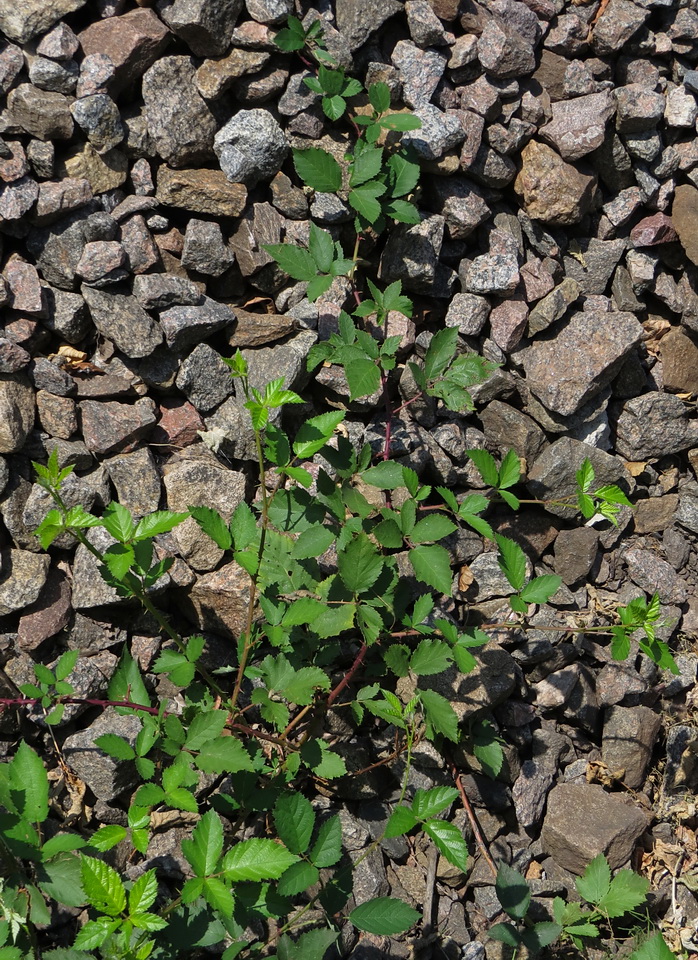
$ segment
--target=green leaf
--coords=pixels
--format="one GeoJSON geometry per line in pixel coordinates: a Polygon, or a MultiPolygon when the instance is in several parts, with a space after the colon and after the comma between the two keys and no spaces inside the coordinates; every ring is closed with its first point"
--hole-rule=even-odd
{"type": "Polygon", "coordinates": [[[647,940],[636,950],[631,955],[630,960],[676,960],[675,956],[662,937],[661,933],[657,932],[647,940]]]}
{"type": "Polygon", "coordinates": [[[525,585],[521,593],[521,598],[528,603],[542,604],[547,602],[551,596],[553,596],[561,586],[562,581],[560,577],[556,575],[544,575],[535,578],[525,585]]]}
{"type": "Polygon", "coordinates": [[[450,703],[440,694],[435,691],[426,689],[419,691],[419,697],[423,707],[427,724],[427,732],[432,738],[436,734],[442,734],[454,742],[459,741],[458,717],[450,703]]]}
{"type": "Polygon", "coordinates": [[[47,774],[39,755],[22,739],[13,759],[7,766],[7,786],[13,810],[22,818],[33,823],[40,823],[47,819],[49,810],[48,805],[49,790],[47,774]]]}
{"type": "Polygon", "coordinates": [[[323,823],[318,830],[317,836],[310,852],[310,859],[317,868],[325,868],[333,866],[340,860],[342,852],[342,830],[339,815],[334,815],[323,823]]]}
{"type": "Polygon", "coordinates": [[[134,548],[127,544],[117,543],[111,545],[103,554],[104,565],[111,576],[118,580],[122,580],[133,566],[135,561],[134,548]]]}
{"type": "Polygon", "coordinates": [[[525,930],[522,935],[522,942],[532,956],[559,938],[563,931],[561,926],[555,923],[547,921],[543,921],[535,924],[532,928],[525,930]]]}
{"type": "Polygon", "coordinates": [[[126,828],[120,825],[105,825],[97,830],[90,838],[89,845],[102,852],[105,852],[111,849],[123,840],[127,834],[126,828]]]}
{"type": "Polygon", "coordinates": [[[433,588],[443,595],[450,596],[452,581],[452,575],[448,551],[440,545],[420,545],[409,551],[409,559],[417,579],[433,588]]]}
{"type": "Polygon", "coordinates": [[[244,550],[254,543],[258,535],[257,524],[255,516],[248,504],[243,500],[236,508],[230,521],[229,528],[233,538],[236,550],[244,550]]]}
{"type": "Polygon", "coordinates": [[[412,804],[412,809],[415,815],[421,820],[426,820],[435,817],[445,809],[458,798],[459,794],[456,788],[442,786],[424,790],[420,789],[416,791],[412,804]]]}
{"type": "Polygon", "coordinates": [[[313,700],[315,688],[328,690],[330,685],[329,677],[319,667],[303,667],[296,671],[285,685],[282,692],[288,701],[301,705],[309,705],[313,700]]]}
{"type": "Polygon", "coordinates": [[[395,489],[404,485],[404,480],[401,466],[395,460],[387,460],[379,463],[365,471],[362,475],[363,480],[368,484],[384,490],[389,489],[395,489]]]}
{"type": "Polygon", "coordinates": [[[99,948],[113,932],[117,929],[120,924],[120,920],[110,920],[106,917],[101,917],[94,921],[87,921],[77,934],[74,943],[77,948],[82,948],[91,950],[99,948]]]}
{"type": "Polygon", "coordinates": [[[382,211],[381,205],[377,198],[383,195],[386,191],[385,184],[375,181],[369,181],[349,191],[348,202],[353,209],[370,224],[375,223],[382,211]]]}
{"type": "Polygon", "coordinates": [[[614,878],[607,893],[594,905],[609,918],[618,918],[634,910],[645,902],[647,892],[649,888],[649,881],[630,870],[625,869],[620,871],[614,878]]]}
{"type": "Polygon", "coordinates": [[[219,816],[215,811],[211,810],[202,816],[193,831],[190,839],[186,838],[181,841],[181,850],[197,877],[206,877],[216,871],[223,847],[223,827],[219,816]]]}
{"type": "Polygon", "coordinates": [[[521,945],[521,936],[516,928],[512,924],[506,923],[498,923],[493,926],[487,931],[487,935],[492,939],[499,941],[515,949],[521,945]]]}
{"type": "Polygon", "coordinates": [[[309,801],[300,792],[281,794],[274,807],[273,815],[276,828],[280,838],[292,854],[302,854],[306,852],[309,846],[315,821],[315,814],[309,801]]]}
{"type": "Polygon", "coordinates": [[[412,830],[418,824],[418,819],[410,808],[402,805],[394,809],[387,823],[385,830],[385,838],[392,838],[401,836],[412,830]]]}
{"type": "Polygon", "coordinates": [[[56,538],[63,532],[64,528],[62,516],[58,510],[52,509],[33,532],[38,537],[43,549],[46,551],[56,538]]]}
{"type": "Polygon", "coordinates": [[[393,155],[388,159],[387,164],[390,171],[390,188],[391,196],[395,198],[411,193],[417,185],[421,173],[419,164],[411,161],[398,153],[393,155]]]}
{"type": "Polygon", "coordinates": [[[575,475],[578,489],[582,493],[587,493],[589,490],[595,478],[595,472],[590,460],[586,457],[580,468],[575,475]]]}
{"type": "Polygon", "coordinates": [[[200,750],[205,744],[219,736],[225,726],[227,718],[227,712],[221,709],[197,714],[190,725],[187,734],[185,744],[186,749],[192,751],[200,750]]]}
{"type": "Polygon", "coordinates": [[[79,655],[79,650],[67,650],[62,654],[55,667],[55,676],[58,681],[63,681],[71,674],[77,662],[79,655]]]}
{"type": "Polygon", "coordinates": [[[232,537],[228,526],[223,518],[218,511],[210,507],[202,506],[192,506],[188,509],[191,515],[200,527],[214,542],[220,548],[224,550],[230,549],[232,545],[232,537]]]}
{"type": "Polygon", "coordinates": [[[501,744],[496,738],[488,725],[481,724],[473,742],[473,753],[481,765],[484,773],[492,779],[496,778],[500,772],[503,764],[504,756],[501,744]]]}
{"type": "Polygon", "coordinates": [[[351,167],[350,178],[350,186],[356,187],[372,179],[378,175],[382,167],[383,153],[382,148],[368,147],[355,156],[351,167]]]}
{"type": "Polygon", "coordinates": [[[170,531],[185,520],[190,515],[186,512],[156,511],[138,520],[133,538],[136,541],[142,540],[146,538],[151,538],[170,531]]]}
{"type": "Polygon", "coordinates": [[[510,539],[500,535],[496,535],[495,539],[499,549],[498,563],[508,582],[515,591],[521,591],[524,585],[526,574],[526,557],[520,546],[510,539]]]}
{"type": "Polygon", "coordinates": [[[82,887],[81,878],[81,860],[71,852],[59,854],[42,864],[37,866],[37,881],[40,888],[48,897],[68,906],[75,907],[83,905],[86,901],[85,892],[82,887]]]}
{"type": "Polygon", "coordinates": [[[155,869],[153,868],[140,876],[133,884],[128,896],[130,914],[142,913],[148,910],[156,900],[158,889],[158,883],[155,869]]]}
{"type": "Polygon", "coordinates": [[[383,568],[383,561],[375,546],[366,534],[361,533],[350,542],[347,547],[338,554],[338,570],[344,584],[351,593],[360,593],[369,589],[377,580],[383,568]]]}
{"type": "Polygon", "coordinates": [[[284,847],[271,840],[254,838],[238,843],[229,850],[223,858],[222,869],[227,879],[232,882],[274,880],[278,879],[298,858],[284,847]]]}
{"type": "Polygon", "coordinates": [[[440,640],[432,639],[422,639],[410,659],[410,668],[416,676],[426,676],[441,673],[448,668],[453,661],[453,656],[448,644],[440,640]]]}
{"type": "Polygon", "coordinates": [[[115,734],[105,734],[96,738],[94,742],[97,747],[113,758],[126,761],[135,759],[136,753],[129,743],[122,737],[115,734]]]}
{"type": "Polygon", "coordinates": [[[381,936],[390,936],[404,932],[409,929],[420,920],[421,915],[399,899],[387,897],[376,898],[357,907],[350,913],[348,919],[360,930],[381,936]]]}
{"type": "Polygon", "coordinates": [[[294,452],[298,458],[308,459],[321,450],[332,436],[338,425],[343,421],[345,414],[341,411],[331,411],[306,421],[296,435],[293,445],[294,452]]]}
{"type": "Polygon", "coordinates": [[[368,89],[368,94],[370,102],[377,114],[385,113],[390,107],[391,99],[390,88],[385,82],[378,82],[370,85],[368,89]]]}
{"type": "Polygon", "coordinates": [[[611,871],[608,862],[603,854],[599,854],[586,867],[583,876],[576,879],[575,884],[580,895],[590,904],[596,904],[609,892],[611,881],[611,871]]]}
{"type": "Polygon", "coordinates": [[[296,896],[319,881],[320,875],[319,870],[313,864],[302,861],[291,865],[279,880],[277,889],[280,896],[296,896]]]}
{"type": "Polygon", "coordinates": [[[434,380],[442,375],[455,354],[458,336],[458,329],[449,327],[439,331],[434,335],[430,343],[425,357],[424,372],[427,380],[434,380]]]}
{"type": "Polygon", "coordinates": [[[319,192],[330,193],[337,192],[342,186],[342,170],[336,159],[324,150],[317,148],[309,148],[304,150],[293,150],[294,163],[297,174],[306,185],[319,192]]]}
{"type": "Polygon", "coordinates": [[[496,892],[503,909],[512,919],[521,920],[527,915],[531,899],[531,890],[525,879],[520,873],[504,863],[500,863],[495,884],[496,892]]]}
{"type": "MultiPolygon", "coordinates": [[[[130,915],[130,920],[137,929],[149,931],[155,931],[165,929],[169,924],[168,920],[156,914],[145,912],[130,915]]],[[[148,944],[143,945],[145,948],[148,944]]],[[[138,954],[139,958],[142,955],[138,954]]]]}
{"type": "Polygon", "coordinates": [[[427,822],[423,827],[424,831],[434,842],[437,847],[449,862],[464,872],[467,872],[468,856],[467,844],[461,832],[455,824],[441,820],[435,819],[427,822]]]}
{"type": "Polygon", "coordinates": [[[519,457],[514,450],[510,449],[507,453],[502,461],[499,471],[499,477],[497,486],[501,490],[513,486],[519,482],[521,473],[521,465],[519,457]]]}
{"type": "Polygon", "coordinates": [[[340,119],[346,111],[346,102],[342,96],[338,95],[334,95],[330,97],[323,97],[321,102],[323,111],[328,118],[333,121],[340,119]]]}
{"type": "Polygon", "coordinates": [[[316,226],[316,224],[311,222],[309,236],[309,243],[308,248],[311,255],[319,272],[325,274],[329,273],[334,257],[335,251],[334,242],[329,232],[316,226]]]}
{"type": "MultiPolygon", "coordinates": [[[[63,833],[55,835],[46,841],[42,847],[42,858],[45,862],[60,853],[65,852],[71,852],[82,848],[87,845],[87,840],[76,834],[63,833]]],[[[91,841],[89,845],[93,845],[91,841]]]]}
{"type": "Polygon", "coordinates": [[[499,472],[497,468],[496,462],[490,453],[483,449],[468,449],[467,453],[475,464],[482,478],[483,482],[492,487],[497,487],[499,478],[499,472]]]}
{"type": "Polygon", "coordinates": [[[456,525],[450,520],[442,514],[436,513],[431,513],[416,524],[409,535],[413,542],[418,544],[440,540],[448,536],[457,529],[456,525]]]}
{"type": "Polygon", "coordinates": [[[403,114],[392,114],[382,118],[377,121],[380,127],[384,129],[399,131],[403,132],[420,129],[422,125],[421,121],[416,115],[405,113],[403,114]]]}
{"type": "Polygon", "coordinates": [[[359,358],[345,364],[345,372],[350,390],[350,401],[361,397],[368,396],[379,390],[381,384],[379,367],[373,360],[366,358],[359,358]]]}
{"type": "Polygon", "coordinates": [[[150,706],[150,699],[138,666],[132,657],[128,648],[124,647],[122,655],[108,686],[108,700],[125,700],[142,705],[150,706]]]}
{"type": "Polygon", "coordinates": [[[126,904],[126,893],[122,882],[117,872],[110,866],[102,861],[82,854],[81,859],[81,873],[83,887],[91,905],[101,912],[113,917],[117,916],[125,910],[126,904]]]}
{"type": "Polygon", "coordinates": [[[420,223],[422,218],[418,209],[413,203],[400,199],[392,199],[384,206],[384,213],[389,217],[401,223],[414,224],[420,223]]]}
{"type": "Polygon", "coordinates": [[[135,531],[135,524],[131,515],[127,508],[116,501],[112,501],[104,510],[101,520],[102,525],[115,539],[121,543],[125,543],[131,539],[135,531]]]}
{"type": "Polygon", "coordinates": [[[403,535],[401,530],[396,521],[392,517],[379,522],[374,528],[372,532],[377,541],[384,547],[390,549],[398,549],[402,547],[403,543],[403,535]]]}
{"type": "Polygon", "coordinates": [[[196,766],[205,773],[235,773],[247,770],[251,771],[255,769],[253,761],[238,739],[230,736],[222,736],[205,744],[195,759],[196,766]]]}
{"type": "Polygon", "coordinates": [[[311,254],[308,250],[292,244],[264,244],[263,248],[279,265],[283,271],[295,280],[308,281],[314,278],[318,272],[316,264],[311,254]]]}
{"type": "Polygon", "coordinates": [[[329,780],[344,776],[347,772],[344,759],[332,751],[324,741],[317,739],[306,741],[301,750],[301,757],[304,763],[319,777],[329,780]]]}
{"type": "Polygon", "coordinates": [[[300,534],[293,547],[292,556],[296,559],[305,559],[321,556],[335,541],[336,537],[331,528],[320,525],[312,527],[300,534]]]}

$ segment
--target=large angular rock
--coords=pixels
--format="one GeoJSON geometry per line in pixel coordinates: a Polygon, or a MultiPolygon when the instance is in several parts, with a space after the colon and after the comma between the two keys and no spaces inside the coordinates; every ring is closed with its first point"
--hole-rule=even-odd
{"type": "Polygon", "coordinates": [[[160,320],[167,344],[173,350],[181,350],[205,339],[212,334],[234,323],[235,315],[230,307],[206,297],[201,305],[191,306],[175,306],[161,313],[160,320]]]}
{"type": "Polygon", "coordinates": [[[636,805],[606,793],[601,786],[590,784],[560,784],[551,791],[541,837],[543,848],[559,866],[580,876],[590,861],[600,854],[605,855],[612,870],[618,869],[628,861],[639,838],[649,824],[647,814],[636,805]]]}
{"type": "Polygon", "coordinates": [[[643,328],[632,313],[590,311],[577,312],[554,336],[541,338],[524,350],[521,357],[529,388],[549,410],[567,416],[576,412],[614,378],[627,355],[642,340],[643,328]]]}
{"type": "Polygon", "coordinates": [[[82,427],[85,442],[89,451],[99,456],[132,449],[137,440],[149,432],[156,422],[154,402],[148,398],[144,398],[133,404],[125,404],[114,401],[103,402],[84,399],[80,404],[82,427]]]}
{"type": "Polygon", "coordinates": [[[194,54],[201,57],[213,57],[223,55],[228,49],[236,23],[243,7],[243,0],[160,0],[158,11],[173,33],[182,39],[194,54]]]}
{"type": "Polygon", "coordinates": [[[698,445],[698,421],[687,418],[687,409],[681,400],[674,395],[651,392],[629,400],[620,406],[616,421],[616,448],[619,454],[629,460],[639,461],[655,457],[660,458],[698,445]]]}
{"type": "Polygon", "coordinates": [[[157,172],[157,199],[162,204],[183,209],[193,213],[209,214],[215,216],[239,217],[245,207],[247,199],[247,188],[241,183],[231,183],[222,170],[198,169],[173,170],[162,164],[157,172]]]}
{"type": "Polygon", "coordinates": [[[131,511],[132,515],[141,517],[158,509],[161,497],[161,484],[160,475],[151,450],[146,446],[129,453],[122,453],[103,461],[116,490],[119,502],[131,511]]]}
{"type": "Polygon", "coordinates": [[[681,184],[675,189],[672,211],[672,223],[687,256],[694,264],[698,264],[698,190],[695,186],[688,184],[681,184]]]}
{"type": "Polygon", "coordinates": [[[492,17],[487,20],[477,45],[478,58],[487,74],[498,79],[504,79],[522,76],[533,71],[535,67],[535,55],[533,46],[514,24],[498,17],[492,17]]]}
{"type": "Polygon", "coordinates": [[[163,340],[163,333],[159,326],[140,305],[133,295],[125,293],[114,293],[92,287],[85,284],[81,290],[95,325],[101,334],[131,358],[140,358],[150,355],[163,340]]]}
{"type": "Polygon", "coordinates": [[[181,601],[185,613],[199,629],[208,630],[236,640],[247,627],[250,581],[249,574],[233,560],[215,571],[198,577],[196,581],[181,601]]]}
{"type": "Polygon", "coordinates": [[[172,36],[153,10],[137,8],[122,15],[95,21],[78,35],[84,55],[107,55],[114,65],[114,76],[110,84],[110,92],[117,93],[143,74],[155,61],[165,49],[172,36]]]}
{"type": "Polygon", "coordinates": [[[401,225],[392,232],[386,243],[380,260],[379,277],[387,283],[400,279],[404,289],[416,292],[431,293],[438,276],[439,264],[439,256],[443,240],[445,221],[442,216],[434,215],[425,218],[421,223],[411,226],[401,225]]]}
{"type": "Polygon", "coordinates": [[[0,453],[13,453],[21,450],[34,423],[35,415],[35,396],[33,388],[23,373],[1,373],[0,378],[0,453]]]}
{"type": "Polygon", "coordinates": [[[270,112],[264,109],[241,110],[216,134],[213,146],[221,167],[228,180],[251,187],[264,180],[269,180],[279,171],[290,149],[285,134],[270,112]]]}
{"type": "Polygon", "coordinates": [[[337,0],[335,9],[337,26],[342,36],[350,48],[352,52],[362,45],[372,33],[379,29],[389,18],[403,11],[403,6],[396,0],[379,0],[375,3],[370,0],[337,0]]]}
{"type": "MultiPolygon", "coordinates": [[[[627,493],[632,492],[634,482],[618,457],[613,456],[597,448],[569,437],[563,437],[546,448],[535,461],[529,470],[527,484],[534,496],[541,500],[547,500],[553,497],[560,499],[574,497],[576,489],[575,473],[581,466],[584,460],[588,458],[591,462],[595,472],[595,483],[599,485],[617,484],[627,493]]],[[[576,505],[569,507],[549,503],[545,505],[547,511],[561,517],[570,517],[577,512],[576,505]]]]}
{"type": "Polygon", "coordinates": [[[198,345],[181,365],[176,382],[177,387],[185,393],[191,403],[200,413],[207,414],[227,399],[233,392],[233,383],[229,369],[219,354],[207,344],[203,343],[198,345]]]}
{"type": "Polygon", "coordinates": [[[168,56],[160,59],[144,74],[142,87],[148,131],[154,142],[159,155],[173,167],[194,165],[210,157],[217,126],[215,118],[204,101],[197,92],[194,83],[196,68],[192,58],[184,56],[168,56]]]}
{"type": "Polygon", "coordinates": [[[514,189],[522,199],[527,214],[533,219],[560,226],[577,224],[590,209],[596,193],[596,176],[582,173],[570,164],[565,162],[553,149],[545,144],[531,140],[521,152],[522,167],[514,183],[514,189]]]}
{"type": "Polygon", "coordinates": [[[611,771],[624,771],[622,780],[631,789],[639,789],[644,785],[646,773],[661,725],[661,717],[648,707],[638,705],[632,707],[612,706],[606,712],[603,731],[602,759],[611,771]]]}
{"type": "Polygon", "coordinates": [[[40,273],[47,282],[63,290],[73,290],[76,283],[76,269],[86,243],[114,239],[118,228],[117,222],[105,212],[94,212],[94,205],[90,205],[53,225],[49,228],[44,228],[31,232],[27,240],[27,248],[35,256],[40,273]]]}
{"type": "Polygon", "coordinates": [[[84,6],[86,0],[0,0],[0,29],[7,38],[21,44],[25,44],[34,37],[47,31],[59,20],[84,6]]]}
{"type": "Polygon", "coordinates": [[[590,153],[603,144],[607,123],[615,113],[615,101],[611,91],[607,90],[602,92],[552,103],[552,121],[539,129],[539,135],[558,150],[563,159],[570,161],[576,160],[590,153]]]}
{"type": "Polygon", "coordinates": [[[4,550],[0,556],[0,616],[4,616],[29,606],[37,600],[45,584],[48,574],[50,559],[47,554],[38,554],[30,551],[10,549],[4,550]]]}
{"type": "Polygon", "coordinates": [[[42,90],[30,84],[22,84],[10,92],[7,102],[14,122],[30,135],[42,141],[65,140],[72,136],[74,127],[73,120],[70,110],[70,100],[59,92],[42,90]]]}
{"type": "Polygon", "coordinates": [[[135,715],[122,716],[113,708],[109,707],[87,728],[71,735],[64,741],[63,751],[67,761],[75,772],[98,799],[107,802],[113,800],[126,790],[134,788],[139,781],[139,775],[132,761],[115,759],[95,746],[95,740],[105,734],[115,734],[123,738],[133,747],[142,726],[141,720],[135,715]]]}

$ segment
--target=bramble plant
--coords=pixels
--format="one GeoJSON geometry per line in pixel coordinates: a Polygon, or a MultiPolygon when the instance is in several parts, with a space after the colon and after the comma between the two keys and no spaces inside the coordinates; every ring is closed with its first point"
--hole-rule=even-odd
{"type": "MultiPolygon", "coordinates": [[[[464,525],[492,544],[512,592],[508,602],[514,618],[496,628],[527,630],[533,610],[551,599],[562,583],[555,575],[531,576],[526,554],[514,540],[497,534],[490,521],[497,506],[520,509],[521,462],[511,450],[499,462],[486,450],[469,450],[486,490],[459,497],[452,490],[427,484],[411,466],[394,460],[391,428],[396,415],[424,396],[454,412],[474,409],[469,390],[492,374],[493,364],[460,348],[456,329],[435,331],[420,361],[409,364],[416,391],[402,400],[393,383],[401,337],[389,334],[392,314],[413,315],[413,305],[398,281],[385,286],[358,275],[362,237],[377,235],[393,222],[417,223],[420,215],[410,199],[419,181],[419,164],[396,134],[420,126],[413,114],[391,111],[390,90],[384,83],[364,88],[335,67],[321,45],[321,28],[291,18],[277,41],[287,51],[309,51],[322,61],[313,83],[329,119],[347,121],[357,137],[343,164],[320,148],[293,151],[296,174],[309,189],[340,194],[354,211],[356,238],[351,259],[329,232],[311,224],[307,249],[286,244],[265,248],[291,278],[306,282],[310,300],[327,293],[338,276],[350,279],[355,310],[341,310],[335,334],[311,348],[308,369],[330,362],[344,370],[351,402],[381,393],[386,429],[380,451],[352,442],[341,428],[346,414],[336,409],[308,418],[291,437],[282,427],[284,409],[303,401],[279,379],[256,389],[241,351],[226,360],[254,434],[260,493],[251,505],[242,501],[228,521],[210,507],[155,512],[137,520],[117,502],[97,516],[78,506],[68,507],[60,491],[73,467],[61,467],[56,451],[35,472],[55,504],[35,532],[46,551],[67,533],[97,559],[102,576],[121,598],[135,600],[153,617],[164,644],[152,669],[179,690],[180,708],[155,697],[127,645],[102,699],[77,699],[71,680],[78,653],[64,652],[53,667],[35,664],[36,683],[22,685],[23,698],[2,700],[4,706],[38,707],[52,734],[57,761],[67,777],[59,741],[66,705],[80,703],[128,713],[140,723],[133,740],[107,732],[94,745],[140,778],[122,825],[75,828],[51,815],[47,767],[26,741],[0,769],[0,848],[4,878],[0,898],[0,960],[29,956],[46,960],[171,960],[212,944],[224,944],[223,960],[264,954],[284,960],[321,960],[347,920],[359,930],[389,937],[408,931],[421,917],[409,904],[387,896],[349,908],[354,865],[343,849],[340,819],[315,809],[303,790],[358,773],[325,735],[325,717],[339,710],[356,726],[384,724],[395,731],[395,749],[378,764],[404,756],[402,788],[383,837],[422,831],[450,863],[465,873],[469,854],[462,832],[441,816],[464,792],[456,771],[454,785],[407,793],[413,746],[425,737],[443,752],[463,738],[487,775],[498,776],[503,756],[496,727],[485,718],[462,725],[448,698],[418,680],[455,668],[472,672],[491,625],[457,624],[441,610],[441,598],[452,596],[452,557],[444,541],[464,525]],[[182,636],[155,601],[173,562],[159,539],[189,517],[248,574],[246,615],[228,665],[205,666],[205,638],[182,636]],[[196,824],[180,847],[190,873],[183,881],[160,878],[152,867],[133,880],[119,865],[146,859],[156,823],[178,811],[196,824]],[[51,920],[47,901],[88,910],[68,947],[40,944],[40,929],[51,920]],[[369,113],[355,112],[351,100],[366,93],[369,113]],[[114,543],[101,550],[92,528],[106,532],[114,543]],[[365,327],[369,317],[380,332],[376,338],[365,327]]],[[[533,948],[565,935],[573,940],[613,914],[608,906],[628,885],[623,873],[602,890],[598,864],[582,891],[593,911],[574,915],[574,905],[556,906],[556,923],[525,925],[531,890],[519,875],[501,866],[497,886],[503,908],[516,923],[502,926],[509,945],[533,948]]],[[[660,666],[677,671],[669,649],[653,632],[660,612],[657,597],[620,607],[616,625],[579,627],[577,632],[611,636],[613,657],[628,656],[631,637],[660,666]]],[[[594,470],[586,460],[577,471],[577,494],[558,500],[591,521],[597,514],[613,523],[628,500],[617,486],[594,487],[594,470]]],[[[638,954],[636,960],[663,960],[662,955],[638,954]]]]}

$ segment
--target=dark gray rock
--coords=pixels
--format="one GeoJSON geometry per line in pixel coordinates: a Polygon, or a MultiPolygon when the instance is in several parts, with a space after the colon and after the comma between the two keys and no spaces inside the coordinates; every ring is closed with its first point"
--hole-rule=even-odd
{"type": "Polygon", "coordinates": [[[562,579],[564,583],[570,586],[577,583],[587,576],[595,561],[598,553],[598,534],[590,527],[580,527],[570,530],[564,530],[559,533],[556,539],[554,548],[555,556],[554,565],[555,571],[562,579]]]}
{"type": "Polygon", "coordinates": [[[536,64],[533,46],[526,37],[519,32],[514,25],[496,17],[488,19],[478,40],[478,59],[487,74],[498,79],[517,78],[532,72],[536,64]]]}
{"type": "Polygon", "coordinates": [[[81,422],[84,439],[88,449],[94,454],[100,456],[128,450],[138,440],[151,430],[156,421],[154,402],[148,398],[144,398],[131,405],[112,401],[106,402],[87,400],[80,402],[81,422]]]}
{"type": "Polygon", "coordinates": [[[387,241],[380,260],[379,277],[387,283],[400,279],[404,290],[426,293],[433,293],[439,272],[439,259],[445,223],[444,217],[433,215],[426,218],[420,223],[413,226],[400,226],[392,232],[387,241]]]}
{"type": "Polygon", "coordinates": [[[217,277],[223,274],[234,262],[234,255],[229,246],[225,243],[221,229],[218,223],[191,218],[187,224],[181,261],[184,267],[209,276],[217,277]]]}
{"type": "Polygon", "coordinates": [[[243,0],[159,0],[158,10],[165,23],[169,26],[173,33],[182,39],[194,54],[201,57],[214,57],[223,55],[228,49],[236,23],[243,7],[243,0]]]}
{"type": "Polygon", "coordinates": [[[20,451],[23,447],[30,431],[34,427],[35,411],[35,393],[25,373],[1,373],[0,378],[0,453],[12,453],[20,451]]]}
{"type": "Polygon", "coordinates": [[[679,398],[672,395],[653,392],[628,400],[619,407],[615,424],[616,436],[616,448],[619,454],[629,460],[641,460],[664,456],[694,447],[698,444],[698,421],[688,418],[686,407],[679,398]]]}
{"type": "Polygon", "coordinates": [[[79,68],[76,62],[71,60],[64,62],[59,62],[41,57],[36,57],[31,60],[29,67],[29,78],[32,84],[40,89],[55,92],[69,96],[75,91],[79,73],[79,68]]]}
{"type": "Polygon", "coordinates": [[[133,295],[125,293],[114,293],[96,289],[84,284],[81,291],[96,327],[103,336],[110,340],[130,358],[140,358],[150,355],[163,340],[163,334],[157,324],[143,309],[133,295]]]}
{"type": "Polygon", "coordinates": [[[645,781],[645,776],[656,742],[661,725],[661,717],[648,707],[642,706],[625,707],[613,706],[606,711],[603,730],[602,755],[603,761],[612,772],[623,770],[622,781],[631,789],[641,789],[645,781]]]}
{"type": "Polygon", "coordinates": [[[675,571],[669,563],[657,556],[654,551],[636,545],[623,553],[623,558],[627,566],[629,576],[632,582],[636,584],[649,594],[657,593],[663,604],[684,603],[687,598],[687,584],[675,571]]]}
{"type": "Polygon", "coordinates": [[[48,228],[42,228],[31,232],[27,239],[27,248],[35,255],[38,269],[47,283],[64,290],[73,290],[76,284],[76,269],[86,243],[100,241],[109,241],[115,238],[118,226],[111,216],[104,212],[95,212],[95,201],[70,216],[53,224],[48,228]]]}
{"type": "Polygon", "coordinates": [[[207,414],[220,404],[233,393],[233,382],[230,370],[223,361],[220,355],[207,344],[199,344],[181,365],[176,381],[176,386],[185,393],[191,403],[199,412],[207,414]]]}
{"type": "Polygon", "coordinates": [[[536,827],[541,821],[548,795],[557,775],[559,759],[567,749],[565,738],[551,729],[545,727],[539,730],[534,731],[531,744],[532,758],[523,762],[520,774],[513,786],[512,795],[518,824],[525,829],[536,827]]]}
{"type": "Polygon", "coordinates": [[[233,324],[235,320],[235,313],[226,305],[205,297],[201,305],[183,306],[174,306],[163,312],[160,317],[160,321],[167,345],[173,350],[181,350],[202,341],[215,332],[233,324]]]}
{"type": "Polygon", "coordinates": [[[241,110],[216,134],[213,146],[221,167],[228,180],[251,187],[262,181],[271,179],[281,168],[290,148],[283,131],[270,112],[262,109],[241,110]]]}
{"type": "Polygon", "coordinates": [[[61,93],[41,90],[30,84],[21,84],[10,92],[7,103],[14,121],[28,134],[40,140],[69,140],[73,133],[73,120],[70,110],[70,100],[61,93]]]}
{"type": "MultiPolygon", "coordinates": [[[[590,460],[595,472],[595,485],[617,484],[627,493],[631,492],[632,481],[619,458],[569,437],[563,437],[546,448],[529,470],[527,485],[534,496],[542,500],[553,498],[560,499],[574,497],[576,489],[575,474],[586,457],[590,460]]],[[[545,505],[546,510],[558,516],[571,518],[576,512],[576,505],[571,507],[560,506],[550,503],[545,505]]]]}
{"type": "Polygon", "coordinates": [[[75,121],[87,135],[89,140],[100,154],[105,153],[118,145],[124,139],[126,132],[117,105],[110,97],[103,94],[90,95],[75,101],[71,107],[71,112],[75,121]]]}
{"type": "Polygon", "coordinates": [[[377,3],[366,0],[338,0],[335,7],[337,27],[342,37],[352,52],[362,46],[371,34],[377,30],[391,17],[403,11],[403,6],[396,0],[381,0],[377,3]]]}
{"type": "Polygon", "coordinates": [[[114,708],[107,708],[89,727],[67,737],[62,747],[67,761],[71,767],[97,798],[106,801],[111,801],[128,789],[133,789],[140,779],[134,764],[130,761],[116,760],[95,746],[95,740],[106,733],[115,734],[124,738],[133,747],[142,725],[140,719],[133,715],[123,716],[118,714],[114,708]]]}
{"type": "Polygon", "coordinates": [[[547,443],[545,434],[531,417],[516,408],[497,400],[493,400],[479,413],[488,442],[505,452],[511,448],[529,464],[533,464],[547,443]]]}
{"type": "Polygon", "coordinates": [[[203,303],[203,296],[198,286],[186,278],[165,274],[145,274],[134,277],[133,294],[144,309],[160,311],[175,306],[191,306],[203,303]]]}
{"type": "Polygon", "coordinates": [[[143,77],[143,95],[148,132],[153,139],[159,156],[173,167],[195,166],[211,157],[214,137],[216,133],[217,123],[206,102],[199,96],[194,83],[196,68],[192,58],[184,56],[167,56],[161,58],[147,70],[143,77]]]}
{"type": "Polygon", "coordinates": [[[142,447],[130,453],[121,453],[104,461],[104,465],[116,490],[118,501],[128,509],[136,517],[141,517],[158,509],[161,497],[161,485],[160,474],[151,451],[148,447],[142,447]]]}

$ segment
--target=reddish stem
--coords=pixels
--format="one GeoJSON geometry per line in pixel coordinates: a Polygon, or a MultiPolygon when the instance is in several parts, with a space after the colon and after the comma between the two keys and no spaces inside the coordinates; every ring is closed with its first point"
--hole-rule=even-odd
{"type": "Polygon", "coordinates": [[[334,703],[340,694],[349,684],[353,679],[354,676],[361,666],[365,658],[368,648],[366,643],[362,643],[361,647],[351,667],[342,679],[330,693],[327,700],[327,705],[330,706],[334,703]]]}

